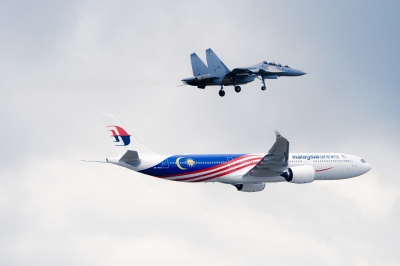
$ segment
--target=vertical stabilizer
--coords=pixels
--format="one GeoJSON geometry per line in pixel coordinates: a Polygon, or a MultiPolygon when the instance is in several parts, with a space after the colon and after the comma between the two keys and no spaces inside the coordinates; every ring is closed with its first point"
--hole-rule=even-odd
{"type": "Polygon", "coordinates": [[[230,71],[226,66],[210,48],[206,50],[207,61],[208,69],[210,73],[210,74],[221,77],[221,76],[225,76],[226,74],[230,72],[230,71]]]}
{"type": "Polygon", "coordinates": [[[207,74],[210,74],[207,72],[209,72],[207,67],[202,60],[198,57],[196,53],[193,53],[190,55],[192,68],[193,72],[193,76],[195,77],[207,74]]]}
{"type": "Polygon", "coordinates": [[[133,136],[129,131],[115,115],[110,114],[101,115],[107,130],[110,134],[110,138],[116,149],[119,156],[123,156],[128,150],[136,151],[140,154],[155,154],[144,146],[140,141],[133,136]]]}

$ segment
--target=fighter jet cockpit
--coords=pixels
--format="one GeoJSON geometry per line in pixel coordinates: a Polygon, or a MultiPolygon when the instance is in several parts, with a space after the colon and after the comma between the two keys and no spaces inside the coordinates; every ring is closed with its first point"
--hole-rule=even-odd
{"type": "Polygon", "coordinates": [[[263,61],[262,64],[276,66],[288,68],[291,68],[287,65],[281,66],[283,65],[279,63],[277,64],[273,61],[269,62],[267,61],[263,61]]]}

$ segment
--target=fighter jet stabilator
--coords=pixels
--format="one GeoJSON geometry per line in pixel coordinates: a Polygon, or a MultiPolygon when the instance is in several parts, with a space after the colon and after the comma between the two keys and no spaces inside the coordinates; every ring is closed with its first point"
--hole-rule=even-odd
{"type": "Polygon", "coordinates": [[[289,77],[306,75],[306,73],[300,70],[294,69],[288,66],[265,61],[249,67],[236,68],[231,71],[227,67],[211,49],[206,50],[207,67],[204,63],[197,55],[195,52],[190,55],[193,73],[193,77],[181,79],[183,83],[203,89],[207,86],[221,86],[219,94],[222,98],[225,94],[225,91],[223,90],[223,86],[234,86],[235,90],[238,94],[241,90],[240,85],[249,83],[253,81],[257,78],[261,80],[263,85],[260,90],[266,90],[265,79],[276,79],[282,76],[289,76],[289,77]]]}

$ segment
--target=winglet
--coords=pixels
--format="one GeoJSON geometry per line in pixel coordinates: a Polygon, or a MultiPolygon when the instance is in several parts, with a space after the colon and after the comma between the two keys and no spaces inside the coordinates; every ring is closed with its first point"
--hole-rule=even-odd
{"type": "Polygon", "coordinates": [[[268,153],[271,155],[278,156],[283,156],[285,159],[285,163],[287,164],[289,153],[289,141],[280,134],[279,132],[275,130],[276,138],[276,140],[274,144],[268,153]]]}

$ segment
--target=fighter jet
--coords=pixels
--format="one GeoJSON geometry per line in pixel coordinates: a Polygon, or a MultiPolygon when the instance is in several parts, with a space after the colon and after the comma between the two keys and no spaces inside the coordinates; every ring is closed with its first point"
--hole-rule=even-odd
{"type": "Polygon", "coordinates": [[[219,93],[221,97],[225,96],[224,86],[234,86],[235,90],[238,94],[241,90],[240,85],[246,84],[252,82],[256,78],[262,81],[263,87],[262,85],[261,90],[266,91],[265,79],[276,79],[282,76],[301,76],[306,74],[305,72],[292,68],[287,65],[283,66],[274,62],[270,62],[264,61],[258,64],[248,67],[235,68],[231,71],[218,57],[211,49],[206,49],[207,66],[194,52],[190,55],[193,73],[193,77],[181,79],[183,83],[203,89],[207,86],[221,86],[219,93]]]}

